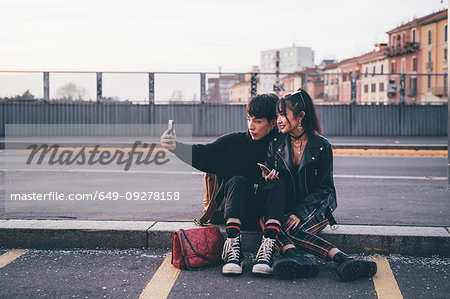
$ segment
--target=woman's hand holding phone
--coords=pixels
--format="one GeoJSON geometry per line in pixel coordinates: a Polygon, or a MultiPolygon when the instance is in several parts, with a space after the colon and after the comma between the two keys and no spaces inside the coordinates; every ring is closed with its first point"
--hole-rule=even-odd
{"type": "Polygon", "coordinates": [[[262,176],[266,181],[276,179],[278,179],[278,175],[279,173],[274,169],[270,170],[268,167],[261,163],[257,163],[257,164],[260,168],[262,172],[262,176]]]}

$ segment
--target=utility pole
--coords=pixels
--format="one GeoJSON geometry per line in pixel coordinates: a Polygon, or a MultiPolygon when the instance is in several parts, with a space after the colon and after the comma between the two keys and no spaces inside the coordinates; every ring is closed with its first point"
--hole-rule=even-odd
{"type": "Polygon", "coordinates": [[[283,84],[280,83],[280,51],[276,51],[276,54],[274,58],[275,66],[275,75],[276,73],[275,83],[273,86],[273,91],[279,96],[281,91],[284,91],[284,87],[283,84]]]}

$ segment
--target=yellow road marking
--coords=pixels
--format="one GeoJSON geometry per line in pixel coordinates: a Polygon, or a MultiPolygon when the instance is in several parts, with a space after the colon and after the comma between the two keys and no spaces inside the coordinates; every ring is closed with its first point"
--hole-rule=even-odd
{"type": "Polygon", "coordinates": [[[377,274],[373,278],[374,287],[377,294],[378,298],[384,299],[389,298],[387,299],[392,299],[403,298],[394,275],[390,267],[388,260],[384,257],[378,257],[375,261],[377,264],[377,274]]]}
{"type": "Polygon", "coordinates": [[[424,150],[402,149],[333,149],[333,153],[336,155],[387,155],[408,156],[447,156],[447,150],[424,150]]]}
{"type": "Polygon", "coordinates": [[[158,298],[166,298],[170,292],[181,270],[175,267],[171,263],[171,252],[165,259],[152,278],[143,291],[139,297],[139,299],[158,298]]]}
{"type": "Polygon", "coordinates": [[[29,249],[14,249],[16,250],[11,250],[1,255],[0,256],[0,268],[2,268],[4,267],[15,260],[29,251],[29,249]]]}

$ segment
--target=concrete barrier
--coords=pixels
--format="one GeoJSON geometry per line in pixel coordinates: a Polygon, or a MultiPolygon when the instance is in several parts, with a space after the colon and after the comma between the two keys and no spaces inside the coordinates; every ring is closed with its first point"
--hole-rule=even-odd
{"type": "MultiPolygon", "coordinates": [[[[48,249],[84,248],[88,249],[101,248],[109,249],[114,248],[120,249],[127,248],[171,248],[172,236],[173,232],[181,228],[185,229],[198,228],[193,222],[118,221],[89,221],[67,220],[0,220],[0,248],[25,248],[48,249]]],[[[336,230],[332,230],[328,227],[318,235],[335,245],[342,250],[349,253],[379,253],[383,254],[394,253],[408,255],[426,256],[437,255],[448,257],[450,253],[450,229],[445,227],[430,227],[351,225],[342,225],[336,230]]],[[[261,233],[243,231],[242,236],[242,250],[256,252],[261,240],[261,233]]],[[[226,233],[224,226],[220,226],[222,233],[226,233]]]]}

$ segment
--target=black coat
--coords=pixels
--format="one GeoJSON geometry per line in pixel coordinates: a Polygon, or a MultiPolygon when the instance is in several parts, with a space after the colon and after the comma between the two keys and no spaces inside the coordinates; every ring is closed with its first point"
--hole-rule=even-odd
{"type": "Polygon", "coordinates": [[[302,159],[298,168],[297,174],[292,173],[291,143],[289,135],[280,133],[269,142],[268,152],[265,163],[270,169],[275,168],[279,173],[279,178],[285,182],[288,188],[287,203],[288,201],[288,214],[292,213],[305,220],[315,209],[318,216],[329,218],[331,225],[336,224],[331,213],[337,208],[336,192],[333,177],[333,161],[332,146],[325,137],[318,135],[313,136],[309,139],[304,151],[302,159]],[[299,179],[299,189],[296,193],[294,179],[299,179]]]}
{"type": "Polygon", "coordinates": [[[223,135],[213,142],[208,144],[197,144],[191,145],[177,142],[174,154],[182,160],[197,169],[203,172],[216,174],[219,190],[215,200],[219,208],[223,199],[224,186],[227,181],[234,176],[242,176],[246,178],[253,184],[259,183],[262,179],[261,175],[261,171],[257,163],[263,163],[269,142],[278,132],[278,128],[276,126],[270,133],[263,138],[256,141],[252,139],[248,131],[244,132],[239,132],[223,135]]]}

